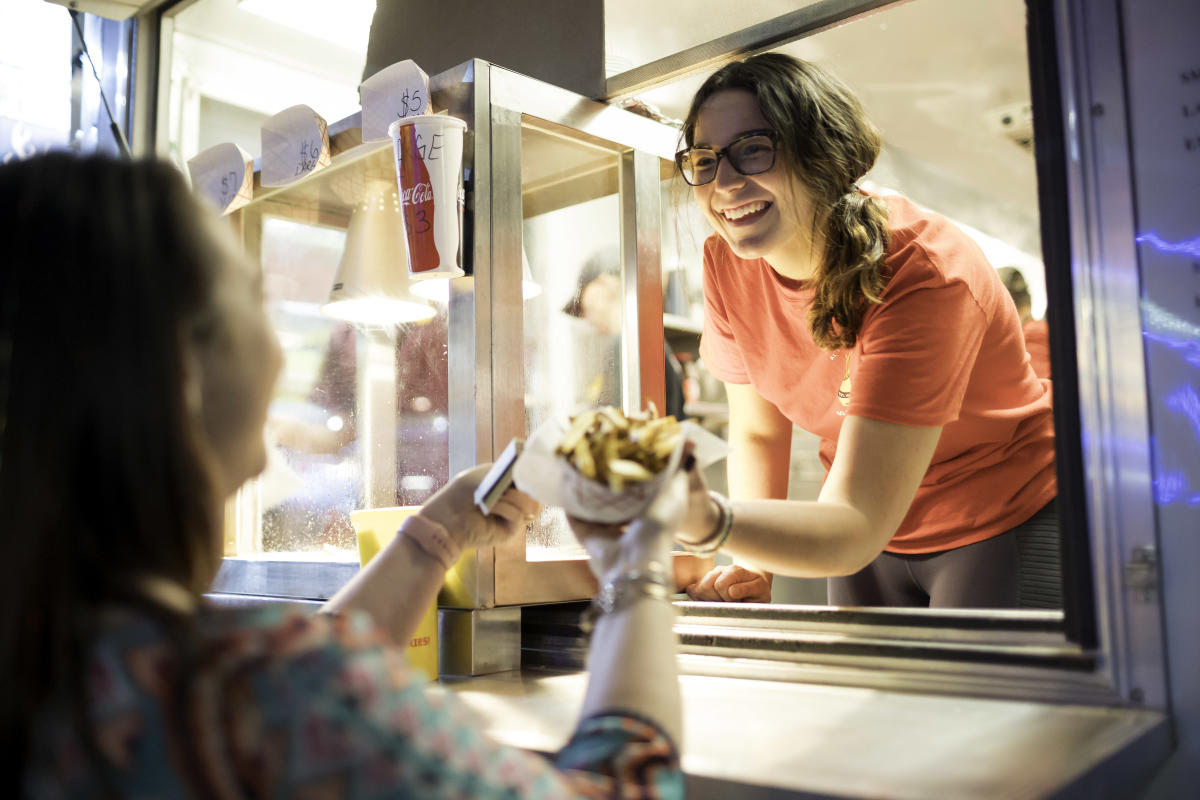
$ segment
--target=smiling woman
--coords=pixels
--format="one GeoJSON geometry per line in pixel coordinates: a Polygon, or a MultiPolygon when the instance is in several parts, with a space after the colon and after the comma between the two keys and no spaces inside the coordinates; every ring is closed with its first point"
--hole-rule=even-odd
{"type": "MultiPolygon", "coordinates": [[[[836,604],[1001,608],[1060,606],[1059,578],[1034,569],[1031,552],[1056,543],[1053,427],[1049,391],[1029,367],[1018,317],[1001,283],[979,248],[957,226],[897,195],[878,197],[857,186],[880,152],[880,137],[852,93],[826,70],[789,56],[770,53],[730,64],[707,79],[692,101],[677,162],[714,234],[704,246],[705,329],[699,352],[713,373],[725,382],[730,409],[729,479],[735,521],[726,549],[744,564],[717,568],[689,591],[696,600],[768,600],[772,572],[830,579],[830,600],[836,604]],[[827,477],[816,502],[787,501],[787,465],[792,424],[818,435],[827,477]]],[[[692,513],[679,538],[685,546],[701,546],[725,514],[693,480],[692,513]]]]}

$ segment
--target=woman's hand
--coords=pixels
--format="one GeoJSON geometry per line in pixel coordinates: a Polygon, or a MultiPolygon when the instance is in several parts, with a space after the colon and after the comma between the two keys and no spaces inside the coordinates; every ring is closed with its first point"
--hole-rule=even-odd
{"type": "Polygon", "coordinates": [[[608,574],[656,563],[669,572],[671,568],[672,535],[686,511],[687,481],[686,473],[680,472],[670,478],[642,517],[625,524],[600,524],[569,517],[568,521],[575,535],[591,556],[590,565],[595,575],[603,581],[608,574]]]}
{"type": "Polygon", "coordinates": [[[675,540],[692,544],[698,543],[708,538],[715,532],[720,519],[720,509],[711,497],[701,470],[696,466],[693,458],[689,461],[690,453],[685,456],[685,469],[688,473],[686,510],[675,532],[675,540]]]}
{"type": "Polygon", "coordinates": [[[698,601],[751,602],[766,603],[771,602],[771,583],[764,574],[736,564],[715,567],[700,582],[687,587],[686,592],[691,600],[698,601]]]}
{"type": "Polygon", "coordinates": [[[507,490],[493,508],[491,514],[484,516],[475,505],[473,494],[492,464],[483,464],[461,472],[424,504],[419,514],[443,526],[460,547],[467,548],[493,545],[504,541],[525,528],[534,518],[540,505],[531,498],[514,488],[507,490]]]}

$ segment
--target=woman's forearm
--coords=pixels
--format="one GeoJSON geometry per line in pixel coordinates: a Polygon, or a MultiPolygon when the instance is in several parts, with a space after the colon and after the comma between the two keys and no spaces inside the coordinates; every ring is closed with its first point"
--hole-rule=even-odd
{"type": "Polygon", "coordinates": [[[742,500],[732,502],[734,518],[733,531],[724,548],[737,561],[774,573],[799,577],[823,577],[852,574],[868,564],[880,551],[890,537],[883,537],[872,531],[866,515],[846,504],[820,501],[742,500]]]}
{"type": "Polygon", "coordinates": [[[656,721],[680,747],[682,726],[680,693],[678,684],[677,651],[673,629],[676,613],[672,604],[666,600],[641,596],[622,609],[603,615],[597,621],[592,636],[589,661],[590,676],[582,711],[583,718],[605,711],[631,711],[656,721]]]}
{"type": "Polygon", "coordinates": [[[816,501],[777,501],[733,498],[733,532],[725,547],[734,557],[783,574],[810,577],[853,574],[871,562],[888,544],[909,510],[941,434],[941,427],[912,427],[848,415],[840,432],[836,456],[816,501]]]}
{"type": "Polygon", "coordinates": [[[584,717],[607,711],[633,712],[656,722],[679,746],[682,727],[678,679],[676,638],[673,629],[676,613],[670,601],[672,535],[686,507],[688,477],[681,472],[673,477],[642,516],[626,526],[615,538],[575,520],[572,524],[590,554],[592,567],[601,584],[597,604],[606,611],[598,617],[590,642],[588,687],[582,711],[584,717]]]}
{"type": "Polygon", "coordinates": [[[445,574],[444,566],[410,539],[398,534],[364,567],[321,608],[325,613],[357,609],[367,611],[377,624],[387,630],[397,643],[407,643],[442,586],[445,574]]]}

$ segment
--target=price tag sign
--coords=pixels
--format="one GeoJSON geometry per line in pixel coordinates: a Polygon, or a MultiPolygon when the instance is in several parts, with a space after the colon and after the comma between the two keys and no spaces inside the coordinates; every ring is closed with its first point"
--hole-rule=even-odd
{"type": "Polygon", "coordinates": [[[281,186],[290,184],[332,163],[327,122],[308,105],[296,105],[279,112],[264,123],[261,129],[262,157],[261,182],[263,186],[281,186]]]}
{"type": "Polygon", "coordinates": [[[211,200],[222,213],[229,213],[249,203],[252,198],[253,174],[253,157],[235,143],[228,142],[215,145],[199,153],[187,162],[194,190],[199,194],[211,200]]]}
{"type": "Polygon", "coordinates": [[[364,142],[389,139],[388,128],[393,121],[428,112],[429,104],[429,84],[427,75],[413,60],[403,60],[376,73],[359,85],[362,110],[362,136],[364,142]]]}

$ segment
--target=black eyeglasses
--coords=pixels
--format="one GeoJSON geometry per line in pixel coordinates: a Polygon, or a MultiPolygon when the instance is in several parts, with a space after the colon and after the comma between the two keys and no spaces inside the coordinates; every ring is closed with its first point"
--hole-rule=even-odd
{"type": "Polygon", "coordinates": [[[725,157],[739,174],[746,175],[760,174],[771,169],[774,164],[778,134],[772,130],[750,131],[738,137],[723,148],[694,147],[679,151],[674,158],[685,181],[693,187],[710,183],[716,176],[721,158],[725,157]]]}

